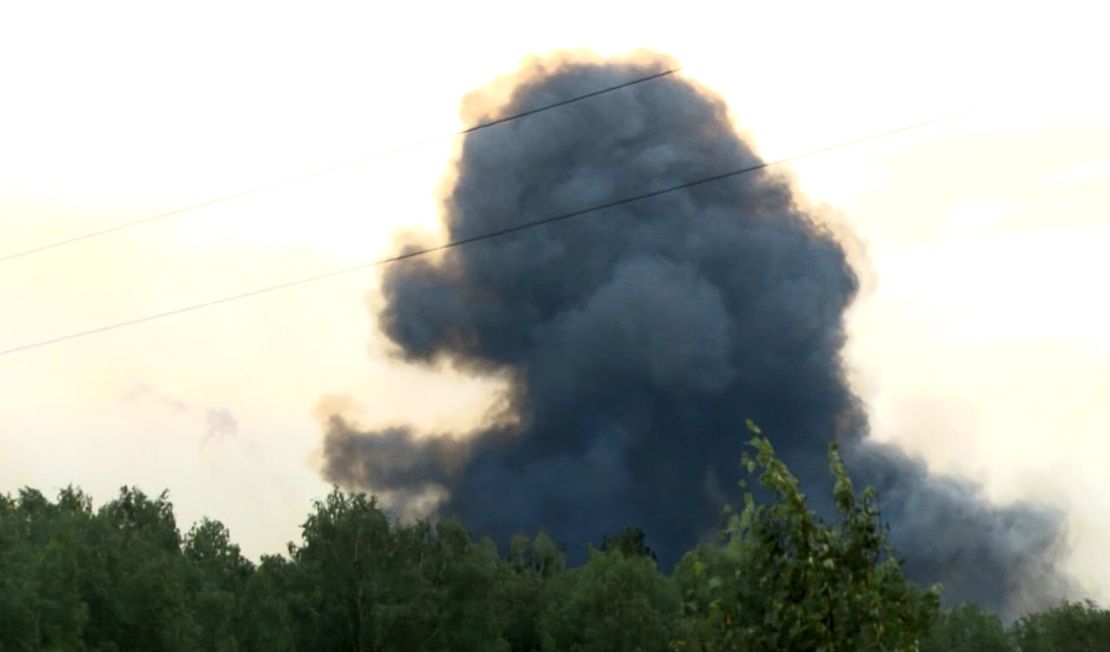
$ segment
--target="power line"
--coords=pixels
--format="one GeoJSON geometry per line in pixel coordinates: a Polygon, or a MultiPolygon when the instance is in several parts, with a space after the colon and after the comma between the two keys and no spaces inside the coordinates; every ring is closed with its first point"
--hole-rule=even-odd
{"type": "Polygon", "coordinates": [[[1,263],[59,247],[109,234],[236,199],[270,190],[414,149],[437,142],[461,136],[572,104],[619,90],[672,75],[682,70],[680,66],[619,84],[471,126],[462,130],[425,139],[363,157],[281,179],[240,191],[224,195],[131,221],[42,244],[23,250],[0,256],[1,263]]]}
{"type": "Polygon", "coordinates": [[[268,293],[307,284],[450,249],[548,224],[564,221],[616,207],[649,199],[680,190],[696,187],[753,172],[783,163],[946,121],[955,117],[951,115],[881,132],[788,156],[776,160],[739,168],[636,195],[456,240],[432,247],[417,250],[256,289],[141,317],[25,344],[0,351],[2,356],[135,325],[268,293]]]}

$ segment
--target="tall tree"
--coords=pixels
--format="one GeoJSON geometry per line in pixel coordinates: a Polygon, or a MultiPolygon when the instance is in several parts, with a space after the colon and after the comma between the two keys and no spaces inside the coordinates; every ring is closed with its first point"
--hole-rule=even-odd
{"type": "Polygon", "coordinates": [[[543,642],[542,616],[549,602],[557,598],[555,578],[567,570],[563,553],[549,536],[541,531],[532,539],[523,534],[517,534],[510,538],[507,563],[501,565],[501,576],[496,584],[494,598],[501,621],[502,636],[514,652],[537,652],[542,648],[543,642]]]}
{"type": "Polygon", "coordinates": [[[1110,611],[1098,608],[1093,602],[1067,602],[1053,609],[1024,617],[1012,626],[1012,636],[1021,652],[1092,652],[1110,649],[1110,611]]]}
{"type": "Polygon", "coordinates": [[[297,623],[289,604],[294,592],[291,578],[294,571],[294,564],[281,555],[264,555],[243,589],[243,607],[238,638],[243,650],[253,652],[288,652],[297,649],[297,623]]]}
{"type": "Polygon", "coordinates": [[[920,590],[905,579],[886,542],[872,488],[856,494],[834,443],[829,447],[828,458],[834,481],[833,498],[841,520],[826,525],[809,509],[797,481],[756,426],[747,424],[756,436],[750,441],[756,455],[743,454],[742,464],[775,498],[767,504],[757,504],[751,491],[744,492],[744,509],[730,520],[726,549],[718,553],[701,552],[686,556],[675,573],[685,595],[690,627],[679,646],[702,650],[786,651],[821,650],[828,652],[871,650],[913,650],[937,615],[940,589],[920,590]]]}
{"type": "Polygon", "coordinates": [[[23,489],[16,500],[0,496],[0,649],[27,650],[50,649],[79,649],[89,610],[81,598],[80,558],[82,533],[91,517],[91,506],[84,495],[73,489],[64,489],[57,504],[52,504],[37,490],[23,489]]]}
{"type": "Polygon", "coordinates": [[[625,556],[640,556],[647,557],[657,561],[656,555],[646,543],[646,535],[643,530],[637,527],[628,527],[618,533],[603,535],[601,550],[605,552],[615,551],[625,556]]]}
{"type": "Polygon", "coordinates": [[[230,541],[230,534],[223,524],[206,518],[193,526],[184,539],[183,553],[189,567],[188,586],[192,614],[198,626],[198,645],[203,649],[218,652],[232,652],[240,648],[239,638],[244,611],[249,607],[243,603],[245,588],[254,570],[253,565],[241,555],[239,547],[230,541]]]}
{"type": "Polygon", "coordinates": [[[998,616],[984,611],[972,603],[954,607],[942,614],[921,642],[920,652],[1017,652],[1017,648],[1006,631],[998,616]]]}
{"type": "Polygon", "coordinates": [[[499,562],[494,547],[488,543],[474,543],[462,525],[452,520],[441,520],[437,525],[421,522],[405,526],[394,525],[373,499],[361,494],[348,495],[336,490],[319,503],[303,527],[303,544],[291,548],[295,569],[292,576],[290,603],[297,625],[300,649],[372,651],[479,650],[504,648],[491,596],[499,562]]]}
{"type": "Polygon", "coordinates": [[[679,613],[679,597],[672,582],[658,572],[654,560],[644,555],[628,555],[618,549],[607,552],[591,550],[588,562],[555,578],[549,589],[553,594],[547,601],[542,620],[543,651],[602,652],[639,652],[664,651],[669,649],[674,622],[679,613]]]}
{"type": "Polygon", "coordinates": [[[85,597],[90,609],[90,619],[86,632],[86,643],[91,649],[114,650],[158,649],[163,650],[191,650],[197,648],[198,628],[190,612],[187,579],[187,564],[181,553],[181,537],[174,518],[172,504],[165,492],[152,500],[136,488],[123,487],[116,499],[106,504],[98,511],[89,535],[89,543],[94,555],[88,562],[85,597]]]}

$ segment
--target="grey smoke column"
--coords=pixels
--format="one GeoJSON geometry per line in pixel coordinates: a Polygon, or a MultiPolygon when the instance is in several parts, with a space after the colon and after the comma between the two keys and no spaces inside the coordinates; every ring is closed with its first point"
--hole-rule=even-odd
{"type": "MultiPolygon", "coordinates": [[[[407,360],[422,364],[444,358],[473,372],[504,374],[511,380],[505,424],[476,431],[465,442],[416,436],[405,427],[362,433],[335,416],[327,430],[325,477],[346,486],[416,496],[429,488],[447,492],[440,512],[460,515],[471,528],[503,540],[516,531],[547,530],[577,551],[628,524],[643,527],[662,561],[670,563],[716,528],[722,500],[735,500],[744,419],[752,418],[763,427],[816,501],[830,492],[824,453],[828,440],[842,441],[858,480],[879,485],[886,519],[911,573],[925,581],[945,581],[949,598],[975,598],[1000,609],[1054,597],[1061,586],[1053,565],[1059,529],[1055,518],[1023,506],[998,510],[981,503],[971,486],[930,477],[920,464],[867,439],[866,417],[845,379],[840,354],[845,341],[843,315],[859,285],[840,243],[798,204],[792,185],[766,170],[448,251],[439,259],[415,259],[387,268],[379,324],[407,360]]],[[[463,238],[752,164],[760,160],[734,130],[722,100],[678,77],[669,77],[472,134],[465,139],[445,208],[448,239],[463,238]]],[[[557,59],[521,70],[510,99],[485,117],[493,118],[622,82],[671,66],[662,59],[609,62],[557,59]]]]}

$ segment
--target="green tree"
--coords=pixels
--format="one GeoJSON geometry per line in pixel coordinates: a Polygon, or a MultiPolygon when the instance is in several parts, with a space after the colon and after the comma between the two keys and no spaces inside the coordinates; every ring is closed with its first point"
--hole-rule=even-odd
{"type": "Polygon", "coordinates": [[[93,650],[191,650],[197,647],[199,631],[190,611],[188,588],[188,565],[181,552],[181,540],[167,492],[152,500],[136,488],[123,487],[116,499],[103,506],[97,513],[88,533],[88,554],[82,561],[85,602],[89,605],[90,619],[85,631],[85,644],[93,650]]]}
{"type": "Polygon", "coordinates": [[[1011,634],[1021,652],[1092,652],[1110,649],[1110,611],[1098,608],[1093,602],[1067,602],[1051,610],[1023,617],[1012,626],[1011,634]]]}
{"type": "Polygon", "coordinates": [[[472,650],[494,652],[708,650],[774,650],[976,652],[1086,652],[1110,649],[1110,613],[1089,602],[1071,603],[1024,617],[1006,631],[997,617],[966,604],[938,615],[937,589],[924,590],[906,581],[884,538],[873,489],[856,494],[835,446],[828,453],[838,520],[829,524],[811,513],[794,477],[753,425],[756,436],[741,464],[756,476],[772,500],[760,503],[747,491],[742,512],[731,516],[721,545],[702,545],[686,555],[669,578],[659,573],[642,531],[632,527],[605,537],[583,566],[568,569],[561,548],[546,534],[513,536],[504,560],[489,539],[476,541],[458,520],[398,524],[368,496],[335,491],[316,503],[288,557],[264,555],[257,567],[245,559],[222,524],[204,518],[181,537],[166,493],[153,499],[130,487],[95,513],[88,496],[73,487],[62,490],[54,504],[33,488],[0,498],[0,650],[163,650],[288,651],[300,649],[388,652],[472,650]]]}
{"type": "Polygon", "coordinates": [[[618,549],[607,552],[591,549],[589,560],[585,565],[562,574],[551,582],[548,590],[552,592],[541,620],[543,650],[579,652],[646,652],[669,649],[673,625],[679,613],[679,596],[671,581],[660,574],[652,558],[639,554],[629,555],[618,549]]]}
{"type": "Polygon", "coordinates": [[[250,575],[243,590],[243,605],[238,638],[243,650],[254,652],[288,652],[296,649],[297,627],[289,602],[294,590],[291,580],[294,564],[281,555],[264,555],[254,572],[250,575]]]}
{"type": "Polygon", "coordinates": [[[638,527],[627,527],[619,533],[604,535],[602,541],[601,550],[606,552],[614,551],[626,556],[642,556],[657,560],[655,553],[646,544],[646,534],[638,527]]]}
{"type": "Polygon", "coordinates": [[[217,652],[229,652],[240,649],[239,636],[244,609],[250,607],[242,602],[246,586],[254,570],[253,565],[241,555],[239,547],[230,541],[230,534],[225,526],[218,522],[206,518],[193,526],[184,539],[183,553],[189,567],[189,599],[192,615],[198,626],[198,644],[200,648],[217,652]]]}
{"type": "Polygon", "coordinates": [[[80,534],[83,523],[91,518],[87,498],[72,489],[63,490],[59,504],[51,504],[38,490],[22,489],[17,500],[0,496],[0,649],[27,650],[50,649],[79,649],[83,629],[88,617],[88,610],[81,598],[79,567],[80,534]]]}
{"type": "Polygon", "coordinates": [[[86,533],[92,520],[91,502],[85,494],[71,487],[60,491],[57,503],[52,504],[38,491],[27,488],[20,491],[17,500],[0,496],[0,649],[30,650],[49,649],[81,649],[84,630],[89,619],[89,611],[82,594],[86,533]]]}
{"type": "Polygon", "coordinates": [[[550,588],[554,584],[553,579],[566,571],[565,559],[562,552],[552,539],[541,531],[533,540],[522,534],[517,534],[510,538],[507,563],[501,565],[501,573],[494,588],[493,596],[500,619],[503,638],[514,652],[536,652],[542,648],[543,638],[541,619],[548,601],[555,598],[555,591],[550,588]]]}
{"type": "Polygon", "coordinates": [[[1017,649],[997,616],[993,614],[985,612],[974,604],[964,604],[942,613],[927,635],[921,640],[920,652],[1013,652],[1017,649]]]}
{"type": "Polygon", "coordinates": [[[289,547],[294,566],[290,584],[290,604],[297,622],[298,648],[321,650],[375,650],[381,632],[375,630],[373,608],[381,603],[384,591],[383,581],[391,552],[388,520],[373,500],[362,495],[348,496],[335,490],[322,501],[316,501],[314,510],[302,527],[302,545],[289,547]]]}
{"type": "Polygon", "coordinates": [[[496,549],[489,543],[474,543],[460,523],[445,519],[437,525],[422,522],[407,526],[394,526],[373,499],[361,494],[348,495],[336,490],[321,502],[303,526],[303,544],[291,547],[294,566],[289,589],[300,649],[415,652],[425,650],[504,650],[491,596],[498,568],[496,549]]]}
{"type": "Polygon", "coordinates": [[[419,595],[413,596],[416,609],[427,612],[430,635],[424,640],[422,648],[393,648],[398,649],[501,651],[509,649],[501,635],[502,621],[492,598],[500,573],[501,562],[495,545],[489,538],[475,543],[462,523],[454,519],[442,519],[433,528],[423,524],[401,529],[402,534],[417,533],[422,535],[422,546],[403,546],[416,553],[417,559],[410,567],[411,585],[422,587],[419,595]]]}
{"type": "Polygon", "coordinates": [[[809,509],[797,481],[756,426],[749,421],[755,455],[743,454],[742,463],[750,475],[759,471],[759,482],[776,496],[774,502],[757,505],[751,491],[744,494],[744,509],[730,520],[726,549],[718,555],[702,551],[686,557],[675,572],[686,600],[687,628],[675,647],[700,650],[803,651],[913,650],[936,617],[939,602],[938,589],[922,590],[908,582],[886,544],[873,488],[856,495],[835,444],[829,446],[828,459],[834,481],[833,498],[841,520],[826,525],[809,509]]]}

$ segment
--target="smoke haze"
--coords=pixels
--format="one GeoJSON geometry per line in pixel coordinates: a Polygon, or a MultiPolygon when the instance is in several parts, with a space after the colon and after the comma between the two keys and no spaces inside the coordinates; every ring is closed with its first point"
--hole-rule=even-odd
{"type": "MultiPolygon", "coordinates": [[[[503,411],[464,437],[416,432],[403,424],[380,430],[363,430],[334,413],[326,420],[324,476],[340,485],[388,494],[401,503],[437,496],[439,513],[460,515],[470,528],[503,541],[514,532],[544,529],[568,544],[571,554],[630,524],[644,528],[661,561],[668,563],[714,532],[724,501],[734,501],[745,418],[759,422],[820,510],[828,508],[827,441],[839,440],[856,483],[876,485],[895,548],[916,580],[944,582],[947,601],[972,599],[1007,614],[1058,600],[1070,587],[1055,566],[1062,540],[1060,515],[1029,505],[991,506],[969,482],[931,476],[921,462],[869,438],[866,414],[846,380],[841,352],[845,343],[844,315],[860,284],[840,241],[782,175],[766,169],[596,213],[390,266],[384,273],[379,325],[404,359],[419,364],[451,363],[471,373],[508,379],[503,411]]],[[[446,239],[460,239],[762,162],[738,133],[721,98],[675,75],[467,135],[443,201],[446,239]]],[[[673,62],[653,55],[609,62],[569,56],[528,63],[515,77],[493,86],[502,101],[493,107],[477,93],[463,105],[467,116],[493,119],[674,67],[673,62]]]]}

